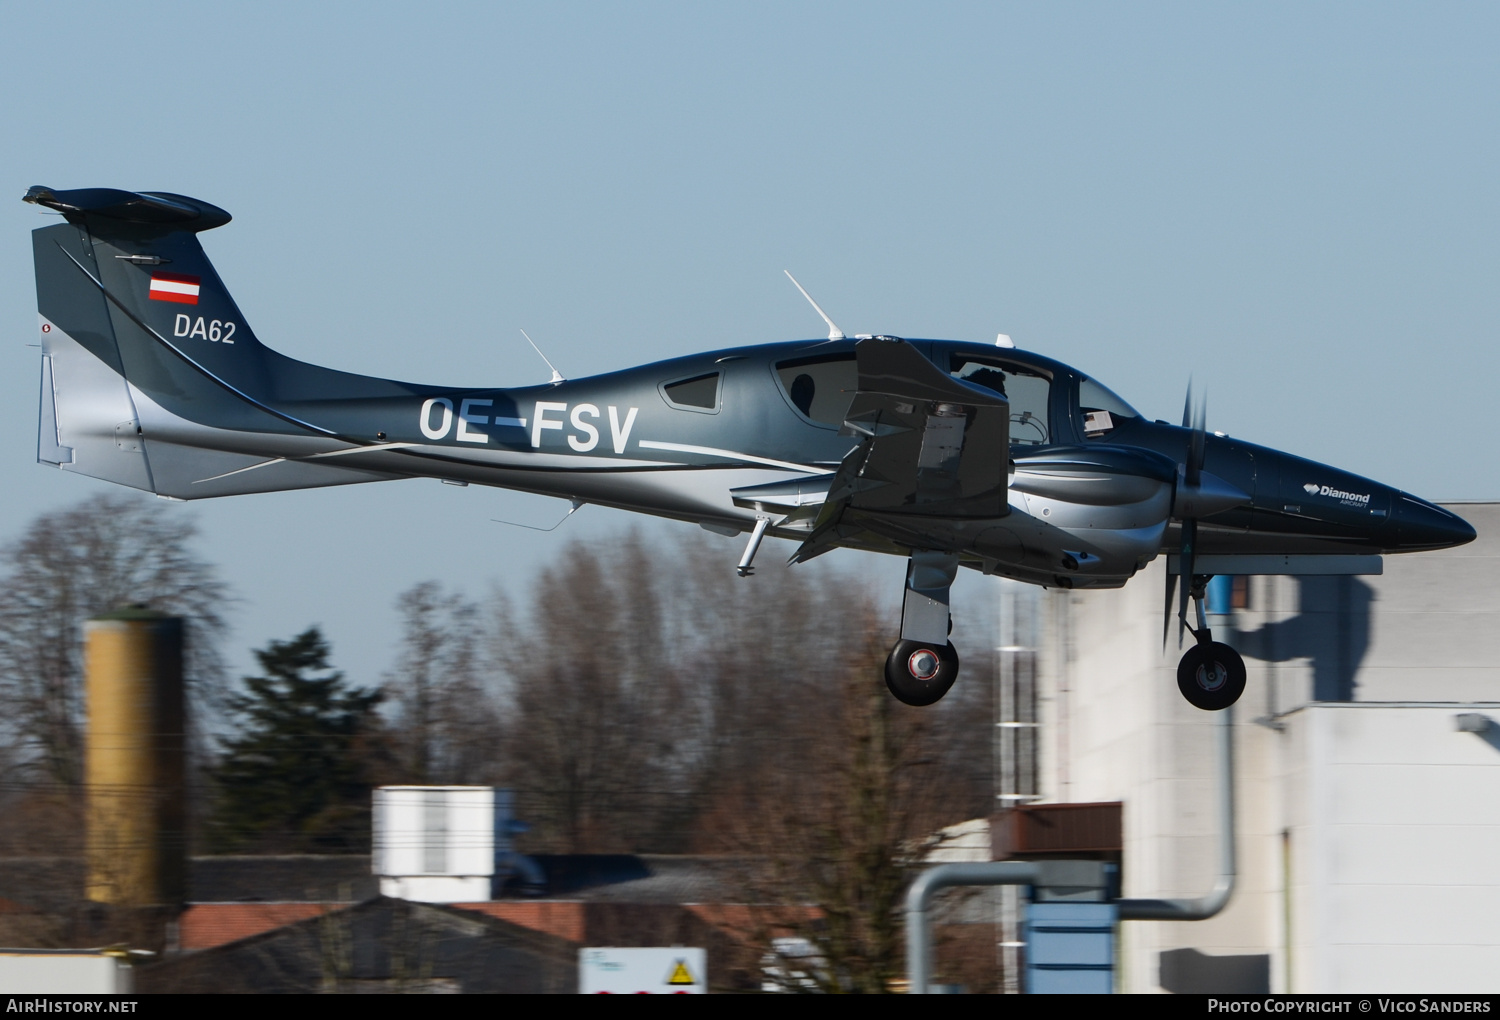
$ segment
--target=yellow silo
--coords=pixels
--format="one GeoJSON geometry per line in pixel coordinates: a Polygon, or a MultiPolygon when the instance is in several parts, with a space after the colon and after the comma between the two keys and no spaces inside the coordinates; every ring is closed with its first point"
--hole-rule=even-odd
{"type": "Polygon", "coordinates": [[[87,810],[87,899],[97,902],[133,906],[172,906],[185,900],[186,843],[184,699],[182,662],[183,620],[141,607],[128,607],[90,619],[85,625],[85,689],[88,724],[85,763],[87,810]]]}

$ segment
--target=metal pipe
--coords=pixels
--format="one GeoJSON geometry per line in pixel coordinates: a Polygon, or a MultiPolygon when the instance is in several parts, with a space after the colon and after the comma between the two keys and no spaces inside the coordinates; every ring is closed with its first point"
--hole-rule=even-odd
{"type": "Polygon", "coordinates": [[[1219,712],[1217,723],[1217,747],[1220,847],[1219,874],[1212,889],[1204,896],[1194,899],[1121,899],[1116,902],[1121,920],[1166,920],[1193,921],[1207,919],[1219,913],[1229,901],[1233,891],[1236,877],[1234,777],[1233,760],[1233,708],[1227,708],[1219,712]]]}
{"type": "Polygon", "coordinates": [[[931,947],[927,923],[927,911],[933,896],[943,889],[956,886],[1036,885],[1042,870],[1038,862],[1006,862],[945,863],[924,871],[908,889],[906,901],[907,968],[910,994],[927,994],[931,972],[931,947]]]}
{"type": "MultiPolygon", "coordinates": [[[[1233,709],[1223,709],[1216,720],[1220,846],[1219,874],[1210,892],[1196,899],[1116,899],[1119,920],[1164,920],[1193,921],[1211,918],[1223,909],[1232,895],[1236,877],[1236,849],[1233,753],[1233,709]]],[[[926,994],[931,976],[931,950],[926,914],[932,898],[940,890],[955,886],[1038,885],[1044,867],[1036,862],[984,862],[939,865],[922,873],[908,889],[906,911],[907,967],[911,994],[926,994]]]]}

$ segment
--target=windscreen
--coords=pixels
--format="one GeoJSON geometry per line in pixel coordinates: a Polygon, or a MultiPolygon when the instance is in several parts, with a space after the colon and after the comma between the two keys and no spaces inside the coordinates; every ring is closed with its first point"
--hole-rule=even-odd
{"type": "Polygon", "coordinates": [[[1126,420],[1140,417],[1139,413],[1113,392],[1094,380],[1085,377],[1080,379],[1079,394],[1079,409],[1086,438],[1102,438],[1126,420]]]}

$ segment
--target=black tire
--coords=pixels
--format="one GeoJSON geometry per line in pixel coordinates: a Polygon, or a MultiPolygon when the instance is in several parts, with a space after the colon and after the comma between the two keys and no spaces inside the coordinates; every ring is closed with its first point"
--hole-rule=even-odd
{"type": "Polygon", "coordinates": [[[941,699],[955,683],[959,669],[958,655],[951,642],[941,647],[902,639],[896,643],[887,659],[885,673],[887,687],[896,699],[907,705],[919,707],[931,705],[941,699]]]}
{"type": "Polygon", "coordinates": [[[1196,644],[1189,648],[1180,661],[1177,671],[1179,690],[1193,706],[1206,711],[1219,711],[1233,705],[1243,693],[1246,683],[1246,668],[1240,655],[1231,647],[1220,642],[1212,642],[1207,650],[1196,644]]]}

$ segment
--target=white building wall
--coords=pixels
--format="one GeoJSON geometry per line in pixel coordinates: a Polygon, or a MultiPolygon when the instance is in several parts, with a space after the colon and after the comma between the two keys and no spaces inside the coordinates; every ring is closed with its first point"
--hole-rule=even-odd
{"type": "MultiPolygon", "coordinates": [[[[1245,653],[1250,683],[1234,714],[1239,872],[1234,898],[1219,917],[1195,923],[1129,922],[1122,925],[1120,987],[1124,990],[1251,990],[1246,981],[1277,991],[1362,991],[1380,954],[1448,953],[1449,960],[1491,960],[1479,933],[1433,942],[1465,915],[1445,891],[1425,898],[1393,858],[1355,854],[1363,827],[1402,817],[1420,786],[1454,784],[1500,807],[1480,759],[1487,750],[1498,767],[1500,753],[1472,734],[1452,733],[1452,717],[1464,704],[1500,698],[1500,504],[1455,506],[1479,530],[1479,540],[1458,550],[1386,558],[1384,576],[1356,578],[1253,578],[1250,609],[1210,620],[1217,635],[1245,653]],[[1376,724],[1331,722],[1376,701],[1453,702],[1408,710],[1448,721],[1408,747],[1357,734],[1376,724]],[[1425,912],[1403,938],[1363,948],[1354,938],[1370,905],[1400,887],[1400,913],[1425,912]],[[1465,739],[1468,772],[1457,770],[1438,734],[1465,739]],[[1339,810],[1357,805],[1367,813],[1345,819],[1339,810]],[[1352,874],[1386,877],[1355,882],[1352,874]]],[[[1163,563],[1160,559],[1119,592],[1045,592],[1038,662],[1042,727],[1041,780],[1044,801],[1124,801],[1124,894],[1130,897],[1199,896],[1212,885],[1217,859],[1213,716],[1188,706],[1176,689],[1177,629],[1162,652],[1163,563]]],[[[1449,794],[1437,792],[1407,817],[1422,819],[1377,836],[1384,852],[1397,853],[1394,833],[1451,837],[1459,855],[1499,857],[1491,831],[1467,819],[1449,794]]],[[[1425,971],[1458,982],[1468,963],[1425,971]]],[[[1500,989],[1500,964],[1489,962],[1489,991],[1500,989]]],[[[1499,866],[1493,875],[1471,889],[1500,890],[1499,866]]],[[[1424,986],[1429,991],[1469,988],[1456,983],[1424,986]]]]}
{"type": "MultiPolygon", "coordinates": [[[[1052,640],[1071,638],[1072,655],[1052,650],[1042,658],[1045,799],[1059,802],[1124,801],[1124,892],[1125,897],[1196,897],[1207,892],[1215,880],[1220,849],[1216,827],[1215,716],[1190,707],[1177,690],[1175,626],[1167,652],[1162,652],[1162,568],[1157,565],[1120,592],[1048,593],[1052,640]]],[[[1240,879],[1233,901],[1218,918],[1196,923],[1130,922],[1121,925],[1121,991],[1158,991],[1162,951],[1186,949],[1219,956],[1266,956],[1268,944],[1277,938],[1276,912],[1267,906],[1278,897],[1279,834],[1269,816],[1276,791],[1267,765],[1273,731],[1252,724],[1240,710],[1234,724],[1236,755],[1242,779],[1237,792],[1240,839],[1240,879]]],[[[1233,967],[1270,966],[1270,961],[1235,960],[1233,967]]]]}
{"type": "Polygon", "coordinates": [[[1378,626],[1371,627],[1369,646],[1357,673],[1354,698],[1360,701],[1437,701],[1476,702],[1500,700],[1500,503],[1447,505],[1474,525],[1479,538],[1467,546],[1430,553],[1385,557],[1385,576],[1371,579],[1378,626]]]}
{"type": "Polygon", "coordinates": [[[1287,734],[1299,751],[1282,777],[1296,815],[1290,819],[1293,928],[1293,990],[1327,992],[1494,992],[1500,988],[1500,702],[1485,704],[1358,703],[1308,706],[1289,716],[1287,734]],[[1486,735],[1456,731],[1454,719],[1459,711],[1481,713],[1497,721],[1486,735]]]}

